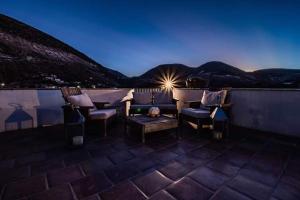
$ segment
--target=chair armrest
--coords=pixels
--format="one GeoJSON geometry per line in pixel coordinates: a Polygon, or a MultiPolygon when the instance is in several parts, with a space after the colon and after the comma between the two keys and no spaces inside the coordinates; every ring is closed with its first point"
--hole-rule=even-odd
{"type": "Polygon", "coordinates": [[[223,104],[219,106],[226,112],[228,112],[231,108],[232,104],[230,103],[226,103],[228,104],[223,104]]]}
{"type": "Polygon", "coordinates": [[[176,103],[180,100],[173,98],[172,100],[172,104],[178,104],[176,103]]]}
{"type": "Polygon", "coordinates": [[[78,107],[79,112],[87,119],[89,119],[89,115],[90,111],[91,108],[95,108],[94,107],[86,106],[84,107],[78,107]]]}
{"type": "Polygon", "coordinates": [[[126,99],[121,102],[129,102],[133,101],[133,98],[129,98],[131,99],[126,99]]]}
{"type": "Polygon", "coordinates": [[[229,108],[233,105],[231,103],[227,103],[225,104],[221,104],[220,107],[223,108],[229,108]]]}
{"type": "Polygon", "coordinates": [[[185,101],[183,102],[187,104],[194,103],[201,103],[200,99],[199,101],[193,100],[189,100],[191,101],[185,101]]]}
{"type": "Polygon", "coordinates": [[[105,106],[106,105],[111,103],[109,102],[93,102],[97,109],[103,109],[105,106]]]}

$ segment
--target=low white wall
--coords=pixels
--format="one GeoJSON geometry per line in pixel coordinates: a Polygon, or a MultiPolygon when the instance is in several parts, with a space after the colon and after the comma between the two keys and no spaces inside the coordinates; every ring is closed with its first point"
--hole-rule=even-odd
{"type": "Polygon", "coordinates": [[[238,126],[250,128],[264,131],[268,131],[280,134],[289,135],[300,137],[300,125],[299,121],[300,117],[300,90],[281,90],[247,89],[233,89],[230,93],[230,97],[232,105],[231,116],[231,123],[238,126]]]}
{"type": "MultiPolygon", "coordinates": [[[[280,134],[300,137],[300,125],[299,121],[300,117],[300,90],[266,89],[231,89],[229,94],[230,96],[229,100],[232,105],[230,116],[230,123],[239,126],[263,131],[267,131],[280,134]]],[[[200,100],[204,90],[186,89],[176,89],[174,94],[176,98],[180,99],[179,103],[180,109],[187,106],[183,101],[194,100],[200,100]]]]}
{"type": "MultiPolygon", "coordinates": [[[[300,105],[297,103],[300,102],[300,90],[283,90],[261,89],[232,89],[230,93],[230,102],[232,103],[231,118],[231,123],[239,126],[282,134],[300,137],[300,123],[298,122],[300,118],[300,105]]],[[[63,123],[63,113],[61,107],[64,103],[60,90],[0,90],[0,132],[11,130],[59,124],[63,123]]],[[[107,101],[113,104],[120,104],[121,100],[130,93],[131,89],[89,89],[83,91],[89,94],[94,101],[107,101]]],[[[174,89],[174,97],[179,99],[179,109],[188,106],[183,103],[189,100],[201,100],[203,90],[199,89],[174,89]]]]}
{"type": "MultiPolygon", "coordinates": [[[[61,108],[65,103],[60,90],[44,90],[0,90],[0,132],[42,126],[54,125],[63,123],[63,112],[61,108]]],[[[93,101],[105,101],[109,102],[114,105],[119,104],[123,97],[126,96],[130,89],[92,89],[88,90],[84,90],[82,91],[88,93],[93,101]]]]}

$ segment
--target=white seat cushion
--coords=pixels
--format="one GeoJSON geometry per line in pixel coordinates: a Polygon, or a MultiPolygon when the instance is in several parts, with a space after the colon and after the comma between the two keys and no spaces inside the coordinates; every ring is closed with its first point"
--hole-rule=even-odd
{"type": "Polygon", "coordinates": [[[83,93],[85,94],[77,95],[72,95],[68,97],[68,101],[73,105],[83,107],[94,107],[94,105],[90,98],[87,94],[83,93]]]}
{"type": "Polygon", "coordinates": [[[196,118],[209,118],[210,116],[210,111],[205,109],[197,108],[199,109],[191,108],[184,108],[186,109],[182,109],[181,112],[182,114],[196,118]]]}
{"type": "Polygon", "coordinates": [[[99,119],[107,119],[111,117],[116,114],[116,109],[100,109],[102,110],[98,110],[90,111],[90,118],[94,120],[99,119]]]}

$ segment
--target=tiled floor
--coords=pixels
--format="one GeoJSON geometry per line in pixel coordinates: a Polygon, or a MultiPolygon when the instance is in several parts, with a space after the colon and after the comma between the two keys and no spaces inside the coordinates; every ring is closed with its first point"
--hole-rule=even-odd
{"type": "Polygon", "coordinates": [[[124,200],[149,199],[183,200],[198,199],[226,199],[230,200],[239,199],[282,199],[300,199],[300,149],[298,140],[285,138],[237,129],[232,131],[231,137],[220,142],[212,140],[208,134],[197,135],[193,130],[187,127],[183,128],[183,139],[176,140],[174,135],[164,132],[151,135],[147,138],[146,144],[142,144],[137,133],[128,138],[123,136],[123,132],[121,124],[110,129],[110,136],[105,138],[100,135],[88,135],[86,144],[83,148],[71,149],[65,147],[62,127],[54,127],[7,133],[0,135],[0,199],[32,199],[36,200],[59,199],[70,199],[109,200],[120,199],[124,200]]]}

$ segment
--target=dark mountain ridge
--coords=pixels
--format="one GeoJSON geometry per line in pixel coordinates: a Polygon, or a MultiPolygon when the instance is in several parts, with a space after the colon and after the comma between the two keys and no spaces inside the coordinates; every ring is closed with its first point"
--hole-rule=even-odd
{"type": "Polygon", "coordinates": [[[121,73],[102,66],[84,54],[59,40],[39,30],[9,17],[0,14],[0,79],[1,87],[5,82],[5,87],[19,87],[28,88],[70,86],[93,87],[156,87],[160,86],[159,81],[165,76],[173,77],[176,81],[178,87],[204,87],[197,82],[206,82],[207,86],[220,87],[300,87],[300,70],[294,69],[269,69],[257,70],[253,72],[246,72],[240,69],[222,62],[216,61],[212,61],[204,64],[198,67],[191,67],[181,64],[176,63],[159,65],[139,76],[129,78],[121,73]],[[191,80],[197,80],[193,86],[186,84],[191,80]]]}
{"type": "MultiPolygon", "coordinates": [[[[183,87],[187,86],[187,80],[199,79],[207,82],[207,86],[216,87],[236,87],[240,88],[244,87],[248,88],[275,87],[298,87],[300,82],[300,70],[292,69],[271,69],[257,70],[253,72],[247,72],[235,67],[219,61],[212,61],[204,64],[198,67],[190,67],[185,65],[179,64],[166,64],[160,65],[155,67],[138,77],[130,78],[128,82],[130,87],[156,87],[160,84],[157,80],[157,77],[162,77],[162,74],[170,74],[171,71],[178,77],[177,82],[179,86],[183,87]]],[[[203,85],[196,86],[195,87],[203,87],[203,85]]]]}
{"type": "Polygon", "coordinates": [[[119,80],[127,77],[119,72],[107,68],[99,64],[87,56],[68,45],[45,33],[23,23],[9,17],[0,14],[0,81],[15,87],[39,87],[63,85],[79,85],[85,87],[119,87],[119,80]]]}

